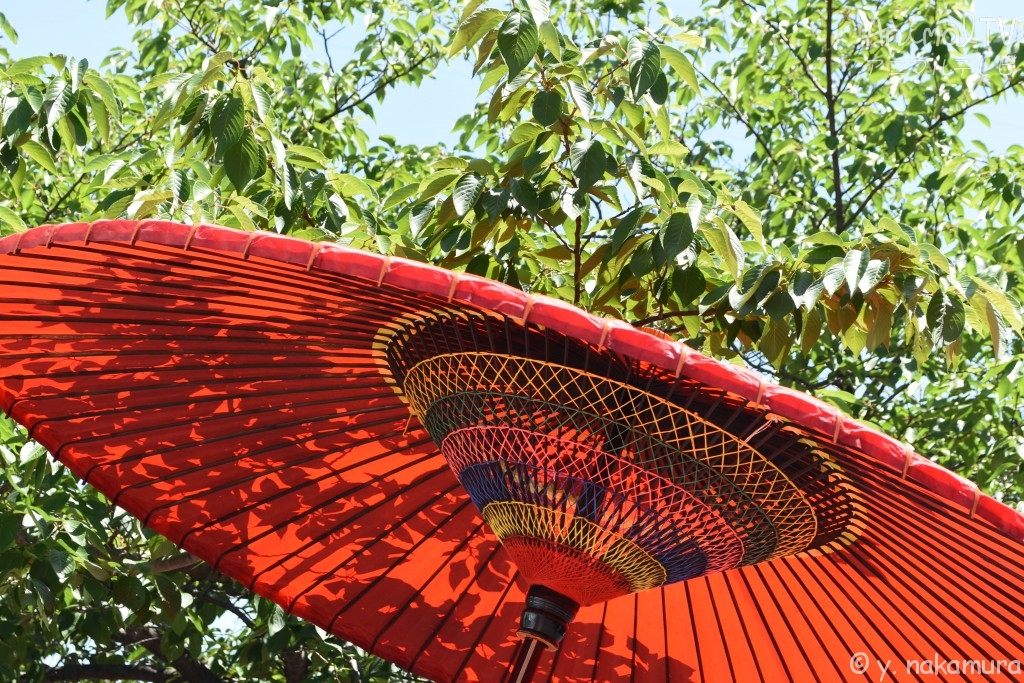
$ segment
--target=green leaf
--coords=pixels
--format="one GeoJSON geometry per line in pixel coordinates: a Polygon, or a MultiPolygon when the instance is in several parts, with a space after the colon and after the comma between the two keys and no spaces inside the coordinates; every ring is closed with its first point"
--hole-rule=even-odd
{"type": "Polygon", "coordinates": [[[652,246],[653,241],[648,237],[644,237],[630,257],[629,269],[637,279],[643,278],[651,273],[653,265],[652,246]]]}
{"type": "Polygon", "coordinates": [[[24,74],[31,74],[36,72],[44,66],[52,63],[51,57],[42,56],[35,56],[18,60],[5,69],[8,76],[12,78],[24,74]]]}
{"type": "Polygon", "coordinates": [[[963,304],[956,298],[952,297],[941,291],[936,291],[929,303],[926,314],[926,320],[931,331],[933,343],[938,344],[950,344],[960,339],[964,329],[965,321],[965,310],[963,304]]]}
{"type": "Polygon", "coordinates": [[[523,2],[529,10],[533,19],[535,24],[539,25],[548,19],[550,11],[548,0],[523,0],[523,2]]]}
{"type": "Polygon", "coordinates": [[[694,193],[689,198],[687,202],[687,207],[690,217],[691,222],[693,226],[699,226],[703,220],[708,210],[705,206],[701,198],[698,194],[694,193]]]}
{"type": "Polygon", "coordinates": [[[560,206],[562,210],[570,220],[574,220],[582,215],[586,207],[587,202],[586,197],[586,192],[582,190],[575,190],[571,188],[566,188],[563,192],[561,196],[560,206]]]}
{"type": "Polygon", "coordinates": [[[809,356],[820,335],[822,328],[822,321],[819,309],[815,306],[805,317],[803,328],[800,336],[801,350],[805,356],[809,356]]]}
{"type": "Polygon", "coordinates": [[[216,144],[217,154],[225,154],[226,150],[234,147],[242,140],[245,127],[244,103],[241,98],[233,95],[222,96],[215,104],[212,117],[212,131],[216,144]]]}
{"type": "Polygon", "coordinates": [[[875,259],[870,261],[861,278],[858,283],[858,288],[862,293],[866,294],[876,287],[888,273],[890,264],[888,259],[882,260],[875,259]]]}
{"type": "Polygon", "coordinates": [[[113,89],[110,84],[95,71],[91,71],[86,75],[87,87],[91,89],[98,95],[110,114],[116,120],[120,121],[122,113],[120,101],[116,96],[113,89]]]}
{"type": "Polygon", "coordinates": [[[385,211],[394,207],[413,196],[416,195],[419,189],[419,185],[415,183],[401,186],[392,191],[385,200],[381,208],[385,211]]]}
{"type": "MultiPolygon", "coordinates": [[[[486,0],[470,0],[464,4],[462,11],[459,17],[459,25],[464,24],[477,10],[486,0]]],[[[501,16],[504,16],[503,12],[501,16]]]]}
{"type": "Polygon", "coordinates": [[[57,169],[51,154],[43,145],[35,140],[30,139],[25,141],[20,147],[29,157],[45,169],[53,173],[57,173],[57,169]]]}
{"type": "Polygon", "coordinates": [[[795,300],[800,306],[809,311],[813,309],[817,303],[824,288],[824,279],[818,279],[817,281],[812,273],[805,271],[800,271],[794,275],[791,281],[791,290],[795,300]]]}
{"type": "Polygon", "coordinates": [[[902,117],[890,123],[883,131],[883,138],[889,151],[891,152],[895,151],[904,136],[903,121],[902,117]]]}
{"type": "Polygon", "coordinates": [[[511,10],[500,26],[497,42],[499,52],[508,69],[508,79],[512,80],[528,65],[533,58],[540,44],[538,28],[531,14],[522,12],[518,10],[511,10]]]}
{"type": "Polygon", "coordinates": [[[225,152],[224,157],[225,171],[233,186],[240,192],[254,178],[262,174],[266,166],[267,159],[265,151],[259,144],[254,135],[246,128],[237,143],[225,152]]]}
{"type": "Polygon", "coordinates": [[[775,291],[764,303],[763,307],[772,319],[779,322],[786,316],[792,313],[796,310],[796,304],[790,294],[784,290],[775,291]]]}
{"type": "Polygon", "coordinates": [[[76,92],[82,84],[88,71],[88,60],[83,58],[77,61],[71,60],[68,67],[71,78],[71,88],[72,92],[76,92]]]}
{"type": "Polygon", "coordinates": [[[950,264],[948,260],[935,245],[927,242],[922,242],[919,246],[924,257],[946,275],[950,274],[951,270],[950,264]]]}
{"type": "Polygon", "coordinates": [[[765,332],[758,342],[758,348],[768,361],[774,365],[778,363],[788,348],[791,342],[788,326],[774,319],[772,319],[769,323],[765,332]]]}
{"type": "MultiPolygon", "coordinates": [[[[28,228],[19,215],[7,207],[0,205],[0,226],[10,227],[17,231],[22,231],[28,228]]],[[[9,231],[3,229],[0,233],[9,235],[9,231]]]]}
{"type": "Polygon", "coordinates": [[[291,162],[299,166],[316,169],[324,169],[329,165],[329,161],[325,155],[319,150],[311,147],[297,145],[293,145],[287,148],[286,158],[291,162]]]}
{"type": "Polygon", "coordinates": [[[681,304],[686,305],[697,299],[704,294],[707,286],[706,278],[698,267],[694,266],[684,269],[676,269],[673,274],[672,279],[673,290],[681,304]]]}
{"type": "Polygon", "coordinates": [[[287,624],[287,618],[286,614],[282,608],[275,604],[270,615],[267,623],[268,625],[268,635],[273,635],[284,629],[287,624]]]}
{"type": "Polygon", "coordinates": [[[1022,326],[1022,322],[1021,317],[1016,305],[1005,293],[994,288],[986,282],[974,276],[973,281],[978,288],[979,293],[995,308],[1002,317],[1005,322],[1009,323],[1014,330],[1020,334],[1022,326]]]}
{"type": "Polygon", "coordinates": [[[483,190],[484,186],[483,178],[478,174],[473,172],[462,175],[456,183],[452,196],[453,201],[457,215],[464,216],[475,204],[483,190]]]}
{"type": "Polygon", "coordinates": [[[432,198],[452,184],[461,174],[455,170],[442,170],[425,177],[421,182],[419,188],[421,199],[425,199],[432,198]]]}
{"type": "Polygon", "coordinates": [[[669,218],[664,225],[661,232],[661,240],[665,253],[666,260],[675,261],[676,257],[692,243],[694,232],[691,220],[688,214],[680,212],[675,212],[669,218]]]}
{"type": "Polygon", "coordinates": [[[661,70],[661,56],[658,46],[654,43],[640,38],[634,37],[629,40],[627,47],[627,55],[629,63],[629,79],[630,87],[634,100],[638,100],[651,89],[661,70]]]}
{"type": "Polygon", "coordinates": [[[531,214],[536,214],[540,209],[540,200],[537,191],[528,180],[521,178],[514,178],[510,183],[510,191],[511,195],[521,207],[531,214]]]}
{"type": "Polygon", "coordinates": [[[414,237],[417,236],[423,227],[430,219],[434,213],[435,205],[435,201],[431,200],[419,205],[414,206],[410,214],[410,229],[414,237]]]}
{"type": "Polygon", "coordinates": [[[986,319],[993,345],[993,354],[999,360],[1006,349],[1004,343],[1010,337],[1009,330],[1002,317],[992,304],[988,301],[984,300],[984,307],[986,319]]]}
{"type": "Polygon", "coordinates": [[[460,23],[448,51],[448,57],[455,56],[461,50],[470,48],[474,45],[489,31],[500,24],[506,14],[500,10],[491,8],[486,8],[472,13],[469,17],[460,23]]]}
{"type": "Polygon", "coordinates": [[[711,221],[712,227],[702,231],[715,253],[721,258],[724,269],[735,278],[739,277],[743,261],[743,248],[736,235],[720,217],[714,216],[711,221]]]}
{"type": "Polygon", "coordinates": [[[267,123],[273,119],[273,102],[271,97],[265,87],[254,82],[251,86],[251,90],[257,115],[262,122],[267,123]]]}
{"type": "Polygon", "coordinates": [[[675,140],[662,140],[649,147],[648,152],[651,155],[660,155],[675,159],[681,158],[685,156],[689,153],[689,149],[681,143],[675,140]]]}
{"type": "Polygon", "coordinates": [[[14,28],[4,14],[0,11],[0,29],[14,45],[18,42],[18,35],[14,28]]]}
{"type": "Polygon", "coordinates": [[[559,93],[552,91],[541,91],[535,95],[532,106],[532,115],[537,122],[544,126],[548,126],[556,122],[560,118],[563,100],[559,93]]]}
{"type": "Polygon", "coordinates": [[[545,48],[549,51],[556,61],[562,61],[562,49],[558,32],[550,20],[539,23],[539,31],[540,39],[545,48]]]}
{"type": "Polygon", "coordinates": [[[846,271],[845,262],[838,262],[830,266],[826,271],[823,277],[823,285],[826,292],[831,296],[835,294],[846,278],[846,271]]]}
{"type": "Polygon", "coordinates": [[[681,52],[675,48],[662,44],[659,49],[660,55],[690,88],[699,92],[699,85],[694,67],[689,59],[681,52]]]}
{"type": "Polygon", "coordinates": [[[589,120],[592,116],[594,104],[594,98],[587,85],[570,79],[567,83],[569,94],[581,117],[585,120],[589,120]]]}
{"type": "Polygon", "coordinates": [[[191,184],[185,171],[180,169],[174,171],[171,176],[171,188],[174,195],[179,201],[187,201],[191,194],[191,184]]]}
{"type": "Polygon", "coordinates": [[[739,200],[733,204],[732,211],[759,244],[764,245],[763,230],[763,225],[760,213],[752,208],[744,200],[739,200]]]}
{"type": "Polygon", "coordinates": [[[870,252],[866,249],[861,250],[852,250],[846,254],[843,264],[845,279],[851,294],[858,291],[859,283],[861,279],[865,274],[870,258],[870,252]]]}
{"type": "Polygon", "coordinates": [[[667,101],[669,93],[669,88],[667,79],[664,72],[659,71],[654,83],[650,90],[650,95],[653,101],[659,105],[663,105],[667,101]]]}
{"type": "Polygon", "coordinates": [[[605,149],[599,140],[580,140],[572,145],[570,155],[571,165],[574,173],[578,180],[578,189],[583,190],[587,189],[603,178],[607,166],[605,149]]]}
{"type": "Polygon", "coordinates": [[[643,217],[648,211],[648,207],[642,205],[633,209],[621,218],[612,235],[611,248],[606,258],[611,259],[617,256],[623,245],[629,237],[634,234],[643,217]]]}
{"type": "Polygon", "coordinates": [[[52,549],[47,552],[47,559],[60,581],[63,582],[74,573],[76,565],[74,559],[69,553],[60,550],[52,549]]]}
{"type": "Polygon", "coordinates": [[[47,89],[44,100],[44,107],[47,111],[47,127],[51,129],[56,125],[58,121],[66,115],[72,104],[74,94],[70,84],[61,77],[56,77],[50,83],[47,89]]]}
{"type": "Polygon", "coordinates": [[[218,78],[223,77],[224,71],[224,66],[229,60],[233,59],[233,53],[229,51],[222,51],[210,57],[205,63],[205,71],[193,77],[192,82],[196,89],[200,89],[204,88],[218,78]]]}

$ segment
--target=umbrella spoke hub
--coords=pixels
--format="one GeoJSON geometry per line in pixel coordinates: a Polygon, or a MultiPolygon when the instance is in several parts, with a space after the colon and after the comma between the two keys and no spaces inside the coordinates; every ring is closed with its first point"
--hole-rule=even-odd
{"type": "Polygon", "coordinates": [[[697,387],[690,396],[647,377],[631,382],[599,375],[545,337],[542,354],[512,341],[514,334],[529,335],[527,328],[510,332],[506,321],[504,343],[484,320],[434,320],[394,336],[388,350],[389,362],[405,396],[479,510],[531,586],[544,586],[578,605],[596,604],[627,594],[809,550],[825,550],[851,543],[858,527],[856,494],[834,462],[811,442],[785,433],[784,424],[756,414],[752,419],[738,402],[730,419],[715,421],[689,407],[696,399],[707,400],[697,387]]]}

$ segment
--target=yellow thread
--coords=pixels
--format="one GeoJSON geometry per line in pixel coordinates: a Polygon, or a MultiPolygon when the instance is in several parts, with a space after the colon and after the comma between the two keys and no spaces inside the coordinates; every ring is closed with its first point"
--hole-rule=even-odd
{"type": "Polygon", "coordinates": [[[680,452],[725,477],[763,511],[779,533],[779,543],[770,557],[789,555],[807,548],[818,532],[818,521],[810,501],[785,473],[742,439],[737,438],[696,414],[661,398],[625,384],[553,363],[494,353],[455,353],[439,355],[420,362],[408,371],[404,381],[404,390],[412,409],[423,423],[427,409],[441,397],[483,392],[496,395],[543,396],[546,403],[563,406],[593,415],[606,415],[610,408],[607,396],[614,395],[628,397],[611,418],[627,421],[631,428],[680,452]]]}
{"type": "Polygon", "coordinates": [[[634,592],[665,585],[667,574],[664,567],[638,545],[620,535],[604,529],[583,517],[572,516],[559,511],[520,502],[491,502],[484,507],[482,515],[499,539],[517,536],[547,540],[582,552],[607,565],[624,576],[634,592]]]}

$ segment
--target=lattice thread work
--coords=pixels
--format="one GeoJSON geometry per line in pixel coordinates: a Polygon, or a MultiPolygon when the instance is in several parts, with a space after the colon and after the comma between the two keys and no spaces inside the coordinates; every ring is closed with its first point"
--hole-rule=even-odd
{"type": "Polygon", "coordinates": [[[449,321],[449,334],[439,339],[431,323],[390,346],[391,363],[414,413],[419,417],[490,526],[531,583],[547,586],[585,605],[640,590],[850,540],[857,506],[847,482],[826,455],[795,438],[795,447],[765,455],[751,444],[757,439],[779,442],[778,426],[766,420],[742,438],[684,406],[642,388],[558,362],[487,350],[461,350],[469,346],[501,347],[486,328],[489,344],[482,344],[470,318],[468,332],[475,342],[469,345],[456,322],[449,321]]]}

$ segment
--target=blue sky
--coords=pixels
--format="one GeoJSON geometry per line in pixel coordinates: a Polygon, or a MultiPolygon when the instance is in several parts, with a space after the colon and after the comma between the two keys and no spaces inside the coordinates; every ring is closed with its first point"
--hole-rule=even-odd
{"type": "MultiPolygon", "coordinates": [[[[11,51],[13,56],[20,57],[57,52],[88,58],[91,63],[98,64],[111,47],[129,45],[131,30],[120,11],[107,20],[105,0],[0,0],[0,8],[20,34],[20,41],[11,51]]],[[[390,93],[384,103],[377,107],[377,121],[369,125],[370,133],[385,132],[395,135],[401,143],[428,143],[440,140],[452,142],[451,127],[458,115],[471,109],[476,99],[477,85],[472,81],[469,66],[459,59],[438,70],[436,78],[426,80],[419,88],[403,86],[390,93]],[[434,106],[422,106],[426,102],[434,106]]],[[[1024,98],[1016,97],[1011,101],[984,109],[992,124],[989,129],[972,117],[968,119],[966,136],[984,141],[992,150],[1001,150],[1012,144],[1024,144],[1024,98]]],[[[976,38],[998,30],[1002,19],[1003,30],[1011,33],[1019,40],[1024,40],[1024,4],[1017,0],[976,0],[974,14],[977,20],[976,38]]],[[[695,11],[697,0],[675,0],[672,4],[683,17],[695,11]]],[[[742,150],[747,146],[738,139],[733,143],[742,150]]]]}

